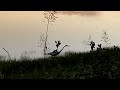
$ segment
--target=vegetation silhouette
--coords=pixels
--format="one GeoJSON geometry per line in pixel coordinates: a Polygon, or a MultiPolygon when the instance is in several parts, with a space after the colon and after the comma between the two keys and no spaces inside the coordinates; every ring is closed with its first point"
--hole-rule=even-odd
{"type": "Polygon", "coordinates": [[[91,50],[92,52],[95,47],[95,42],[93,41],[90,42],[91,50]]]}
{"type": "Polygon", "coordinates": [[[55,41],[57,49],[58,51],[58,48],[61,43],[60,41],[55,41]]]}
{"type": "MultiPolygon", "coordinates": [[[[95,42],[91,39],[91,35],[88,40],[88,41],[85,42],[86,45],[90,45],[91,47],[91,51],[93,52],[67,52],[62,56],[58,56],[67,45],[65,45],[59,52],[58,49],[61,44],[61,42],[59,41],[55,41],[56,47],[56,49],[52,52],[51,52],[47,54],[53,56],[57,56],[55,59],[54,57],[33,59],[27,58],[21,58],[24,60],[19,60],[17,61],[16,59],[9,61],[4,61],[6,60],[0,61],[0,79],[120,79],[120,49],[118,46],[106,47],[102,47],[102,44],[99,44],[98,43],[96,51],[94,48],[95,48],[95,42]]],[[[10,58],[10,56],[9,53],[3,48],[8,54],[10,58]]],[[[105,42],[109,40],[106,37],[105,42]]]]}
{"type": "MultiPolygon", "coordinates": [[[[50,22],[54,21],[56,17],[55,18],[54,12],[49,11],[46,13],[44,13],[45,17],[47,20],[47,30],[45,34],[41,34],[41,40],[40,40],[43,44],[44,58],[40,58],[36,59],[37,58],[32,59],[28,58],[21,58],[24,60],[18,60],[18,61],[15,59],[12,60],[8,51],[4,48],[3,49],[8,55],[10,59],[9,61],[4,61],[6,60],[0,61],[0,79],[120,79],[120,49],[119,47],[114,45],[113,47],[107,47],[108,43],[109,40],[108,35],[105,31],[102,38],[105,43],[106,43],[106,47],[104,48],[103,49],[102,44],[98,44],[96,51],[95,48],[96,42],[91,39],[91,35],[88,39],[88,41],[84,41],[85,44],[90,46],[90,52],[67,52],[62,56],[58,56],[58,55],[62,52],[65,47],[70,46],[68,45],[63,46],[61,50],[58,50],[58,49],[61,44],[61,42],[59,41],[55,41],[57,50],[56,48],[53,52],[51,52],[46,54],[48,47],[47,43],[48,41],[48,36],[49,26],[50,22]],[[45,55],[57,56],[58,57],[54,58],[54,57],[45,58],[45,55]]],[[[1,56],[0,58],[1,60],[1,56]]]]}
{"type": "Polygon", "coordinates": [[[11,62],[7,61],[0,61],[0,79],[120,79],[120,48],[116,46],[117,47],[112,46],[114,47],[108,47],[104,49],[106,50],[101,49],[99,53],[97,50],[95,50],[91,52],[68,52],[62,56],[59,56],[55,58],[52,57],[48,58],[31,59],[17,60],[12,60],[11,62]]]}
{"type": "Polygon", "coordinates": [[[108,44],[111,44],[109,43],[110,39],[108,33],[105,31],[103,31],[103,34],[101,42],[102,41],[106,44],[106,48],[108,44]]]}
{"type": "Polygon", "coordinates": [[[102,44],[98,44],[97,50],[101,50],[102,48],[102,44]]]}

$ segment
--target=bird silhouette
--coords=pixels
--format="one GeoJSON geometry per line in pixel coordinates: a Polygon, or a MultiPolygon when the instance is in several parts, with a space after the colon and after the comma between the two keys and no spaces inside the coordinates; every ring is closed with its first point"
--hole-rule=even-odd
{"type": "Polygon", "coordinates": [[[59,55],[63,49],[67,46],[69,47],[69,45],[65,45],[59,52],[57,49],[52,52],[48,53],[48,55],[55,56],[59,55]]]}

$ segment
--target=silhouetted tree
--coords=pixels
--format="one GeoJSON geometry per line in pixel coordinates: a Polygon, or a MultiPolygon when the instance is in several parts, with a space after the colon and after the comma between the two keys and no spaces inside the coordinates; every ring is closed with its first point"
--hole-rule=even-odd
{"type": "Polygon", "coordinates": [[[103,32],[102,41],[106,44],[106,48],[108,44],[111,44],[109,42],[110,40],[107,32],[105,31],[103,32]]]}
{"type": "Polygon", "coordinates": [[[48,45],[47,47],[48,41],[48,37],[49,25],[51,22],[55,22],[56,18],[59,18],[55,16],[56,12],[54,11],[45,11],[44,13],[44,17],[47,21],[47,25],[46,28],[47,26],[46,30],[47,29],[45,34],[41,34],[40,39],[39,43],[40,42],[41,42],[40,46],[44,45],[43,46],[44,58],[45,58],[46,53],[48,49],[48,45]]]}

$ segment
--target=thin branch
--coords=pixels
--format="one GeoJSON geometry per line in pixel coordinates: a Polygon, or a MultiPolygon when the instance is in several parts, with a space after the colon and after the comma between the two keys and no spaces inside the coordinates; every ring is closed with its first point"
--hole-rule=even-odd
{"type": "Polygon", "coordinates": [[[56,17],[55,16],[55,12],[53,11],[48,11],[45,13],[44,14],[45,17],[43,18],[47,19],[47,28],[45,29],[47,29],[44,43],[44,57],[45,59],[45,55],[48,48],[47,45],[47,43],[48,39],[47,41],[48,37],[49,26],[50,22],[57,20],[54,18],[58,18],[56,17]]]}
{"type": "Polygon", "coordinates": [[[7,52],[9,58],[11,61],[11,58],[9,52],[4,48],[2,49],[6,52],[7,52]]]}

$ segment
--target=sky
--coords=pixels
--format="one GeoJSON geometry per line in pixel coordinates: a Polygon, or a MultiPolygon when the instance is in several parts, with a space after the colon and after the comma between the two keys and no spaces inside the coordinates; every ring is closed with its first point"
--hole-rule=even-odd
{"type": "MultiPolygon", "coordinates": [[[[57,12],[56,16],[58,17],[55,22],[50,24],[49,27],[49,33],[48,31],[49,36],[48,38],[50,50],[51,51],[55,49],[55,45],[54,41],[57,40],[61,40],[62,44],[61,44],[60,48],[66,44],[68,44],[72,47],[68,48],[65,48],[64,52],[65,51],[73,50],[76,51],[82,51],[86,50],[86,47],[89,51],[89,47],[81,44],[82,41],[87,40],[90,35],[92,35],[92,37],[97,43],[101,43],[100,38],[101,40],[102,32],[104,31],[108,32],[109,35],[111,39],[111,43],[114,44],[119,45],[120,43],[120,41],[115,39],[117,39],[120,38],[119,34],[120,32],[120,24],[119,26],[120,20],[120,12],[118,11],[55,11],[57,12]]],[[[23,53],[26,51],[29,52],[37,52],[34,54],[30,56],[32,56],[36,55],[39,56],[42,51],[42,49],[38,48],[38,44],[37,42],[39,41],[40,35],[42,32],[44,34],[46,31],[46,26],[47,22],[44,17],[43,15],[43,11],[0,11],[0,55],[4,55],[7,56],[5,52],[2,49],[3,47],[7,49],[11,54],[12,57],[18,57],[23,53]]]]}

